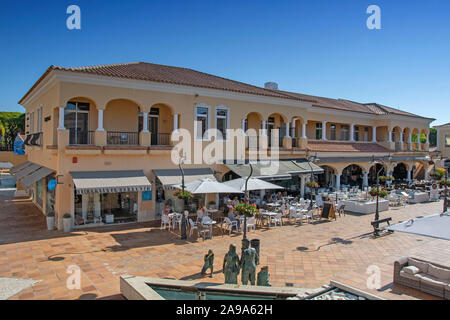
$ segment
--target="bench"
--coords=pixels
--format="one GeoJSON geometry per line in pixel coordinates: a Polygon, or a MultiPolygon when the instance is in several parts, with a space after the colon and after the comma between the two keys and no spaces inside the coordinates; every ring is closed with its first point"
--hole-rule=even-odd
{"type": "MultiPolygon", "coordinates": [[[[375,236],[379,236],[379,232],[382,230],[379,225],[383,223],[387,223],[388,226],[390,226],[390,221],[391,223],[392,219],[391,217],[388,218],[376,220],[371,222],[372,227],[373,225],[374,230],[374,234],[375,236]]],[[[388,231],[392,233],[394,231],[388,231]]]]}

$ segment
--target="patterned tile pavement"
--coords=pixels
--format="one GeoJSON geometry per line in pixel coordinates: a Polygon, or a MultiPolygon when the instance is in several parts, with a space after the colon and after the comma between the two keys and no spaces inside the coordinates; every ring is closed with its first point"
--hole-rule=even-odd
{"type": "MultiPolygon", "coordinates": [[[[119,276],[123,274],[174,279],[200,279],[213,282],[223,282],[222,265],[223,257],[231,243],[241,248],[242,234],[221,235],[217,231],[213,239],[204,241],[195,237],[186,241],[180,240],[178,231],[164,231],[146,224],[134,224],[82,230],[67,234],[60,231],[47,231],[43,215],[27,199],[13,199],[11,194],[2,192],[0,196],[0,277],[35,279],[40,281],[33,286],[17,294],[9,299],[122,299],[119,288],[119,276]],[[211,248],[215,252],[214,277],[210,280],[199,275],[203,262],[203,255],[211,248]],[[68,290],[66,283],[68,278],[67,267],[77,265],[81,270],[81,289],[68,290]]],[[[261,265],[269,265],[272,285],[314,288],[329,284],[330,280],[336,280],[389,299],[433,298],[392,284],[393,261],[402,256],[415,256],[450,265],[450,248],[448,241],[400,233],[396,233],[375,239],[370,235],[373,216],[347,215],[334,221],[294,226],[285,221],[283,226],[249,232],[249,239],[257,238],[261,240],[261,265]],[[366,284],[367,277],[366,270],[369,265],[376,265],[381,269],[381,290],[368,290],[366,284]]],[[[382,217],[393,216],[393,222],[405,221],[415,217],[428,215],[440,212],[443,203],[414,204],[406,208],[382,213],[382,217]]]]}

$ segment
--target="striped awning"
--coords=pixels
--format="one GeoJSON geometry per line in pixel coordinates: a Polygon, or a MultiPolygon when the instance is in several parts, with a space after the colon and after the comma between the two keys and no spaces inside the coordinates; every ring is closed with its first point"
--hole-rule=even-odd
{"type": "MultiPolygon", "coordinates": [[[[160,169],[158,170],[152,170],[161,183],[165,189],[174,189],[176,185],[181,184],[182,177],[180,169],[160,169]]],[[[183,168],[185,184],[192,182],[196,180],[206,179],[210,179],[214,181],[218,181],[217,180],[214,175],[214,172],[209,168],[183,168]]]]}
{"type": "Polygon", "coordinates": [[[70,172],[75,186],[75,190],[77,194],[102,193],[136,192],[141,191],[151,191],[151,184],[142,170],[134,170],[132,171],[94,171],[70,172]]]}

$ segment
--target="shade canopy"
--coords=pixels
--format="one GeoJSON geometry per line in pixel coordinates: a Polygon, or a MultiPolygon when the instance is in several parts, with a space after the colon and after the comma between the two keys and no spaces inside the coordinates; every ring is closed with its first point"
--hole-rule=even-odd
{"type": "Polygon", "coordinates": [[[95,171],[71,172],[72,178],[75,185],[77,194],[102,193],[136,192],[141,191],[150,191],[152,186],[142,170],[136,170],[134,171],[95,171]]]}
{"type": "MultiPolygon", "coordinates": [[[[175,185],[181,184],[182,178],[181,169],[158,169],[153,171],[165,189],[173,189],[175,185]]],[[[185,184],[196,180],[207,179],[205,178],[215,181],[217,181],[214,175],[214,172],[209,168],[188,168],[184,169],[183,168],[185,184]]]]}
{"type": "MultiPolygon", "coordinates": [[[[263,180],[256,178],[251,177],[248,181],[247,186],[247,191],[262,190],[281,189],[285,189],[282,187],[263,180]]],[[[241,191],[245,192],[245,189],[246,177],[242,178],[240,178],[225,182],[223,183],[235,189],[241,190],[241,191]]]]}
{"type": "Polygon", "coordinates": [[[428,216],[421,218],[413,219],[409,221],[397,224],[387,227],[387,230],[402,232],[420,235],[435,238],[450,240],[450,212],[445,214],[437,214],[428,216]]]}
{"type": "MultiPolygon", "coordinates": [[[[252,164],[253,170],[252,177],[264,180],[286,180],[290,179],[294,176],[305,174],[309,174],[312,172],[316,174],[324,173],[323,169],[311,162],[300,160],[275,160],[270,162],[268,161],[262,161],[252,164]]],[[[236,174],[242,177],[247,177],[250,173],[250,168],[249,164],[225,164],[228,168],[236,174]]]]}
{"type": "MultiPolygon", "coordinates": [[[[202,179],[193,181],[185,184],[185,190],[190,192],[193,194],[199,194],[220,193],[243,193],[240,190],[227,185],[225,183],[221,183],[217,181],[206,178],[207,179],[202,179]]],[[[181,185],[176,185],[175,188],[182,189],[181,185]]]]}
{"type": "Polygon", "coordinates": [[[42,179],[55,172],[55,170],[46,167],[32,162],[26,162],[21,164],[10,169],[10,172],[18,182],[20,182],[22,186],[26,188],[30,188],[34,183],[42,179]]]}
{"type": "Polygon", "coordinates": [[[28,175],[21,180],[20,181],[22,185],[26,188],[27,188],[31,187],[34,183],[42,179],[55,172],[55,170],[50,169],[46,167],[40,167],[39,169],[28,175]]]}

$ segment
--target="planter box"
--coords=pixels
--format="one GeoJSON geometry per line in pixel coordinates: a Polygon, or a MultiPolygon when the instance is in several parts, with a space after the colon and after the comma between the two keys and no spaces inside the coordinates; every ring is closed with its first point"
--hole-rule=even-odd
{"type": "Polygon", "coordinates": [[[48,216],[46,217],[47,223],[47,229],[51,231],[52,230],[54,230],[54,225],[55,219],[54,215],[53,217],[48,217],[48,216]]]}
{"type": "Polygon", "coordinates": [[[106,214],[105,217],[105,223],[114,223],[114,215],[112,214],[106,214]]]}
{"type": "Polygon", "coordinates": [[[72,232],[73,227],[72,218],[63,218],[63,228],[64,232],[72,232]]]}

